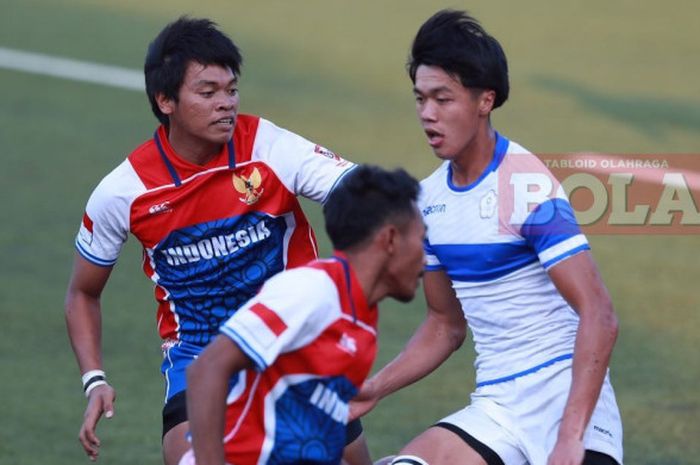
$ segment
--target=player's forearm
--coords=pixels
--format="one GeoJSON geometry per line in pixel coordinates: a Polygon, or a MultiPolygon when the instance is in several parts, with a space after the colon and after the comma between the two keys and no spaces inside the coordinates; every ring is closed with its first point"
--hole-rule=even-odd
{"type": "Polygon", "coordinates": [[[199,359],[187,368],[187,408],[193,447],[197,465],[221,465],[225,463],[223,443],[228,377],[207,360],[199,359]]]}
{"type": "Polygon", "coordinates": [[[400,354],[368,381],[378,399],[382,398],[425,377],[438,367],[456,350],[461,346],[466,334],[466,327],[462,325],[455,325],[445,320],[429,316],[417,330],[400,354]]]}
{"type": "Polygon", "coordinates": [[[598,311],[581,312],[581,318],[575,343],[574,356],[572,364],[572,383],[559,432],[560,437],[564,436],[582,438],[598,399],[607,371],[613,348],[617,337],[618,329],[617,319],[609,302],[600,302],[603,308],[598,311]]]}
{"type": "Polygon", "coordinates": [[[99,299],[77,291],[69,290],[65,301],[65,317],[69,338],[81,372],[84,373],[90,370],[102,368],[101,347],[101,308],[99,299]]]}

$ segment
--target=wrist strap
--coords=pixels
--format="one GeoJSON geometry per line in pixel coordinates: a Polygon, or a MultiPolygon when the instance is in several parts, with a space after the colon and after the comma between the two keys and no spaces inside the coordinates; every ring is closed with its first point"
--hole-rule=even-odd
{"type": "Polygon", "coordinates": [[[98,386],[107,384],[105,372],[102,370],[90,370],[82,375],[83,390],[87,398],[91,391],[98,386]]]}

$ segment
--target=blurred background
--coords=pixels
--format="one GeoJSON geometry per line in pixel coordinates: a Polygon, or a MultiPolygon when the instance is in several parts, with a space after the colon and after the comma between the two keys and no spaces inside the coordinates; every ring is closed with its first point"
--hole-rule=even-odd
{"type": "MultiPolygon", "coordinates": [[[[242,112],[258,114],[356,161],[403,167],[422,178],[438,165],[416,120],[411,84],[404,70],[410,42],[421,23],[441,7],[469,9],[501,43],[510,59],[511,99],[493,114],[494,127],[536,153],[591,151],[614,153],[700,153],[700,35],[696,24],[700,8],[694,0],[530,2],[385,0],[381,1],[195,1],[0,0],[0,47],[141,70],[146,47],[165,24],[183,14],[212,18],[241,46],[245,60],[241,84],[242,112]]],[[[63,319],[63,300],[72,261],[74,237],[88,196],[99,180],[154,131],[156,123],[143,92],[16,71],[0,62],[0,186],[4,212],[0,232],[0,464],[87,464],[77,437],[85,402],[63,319]]],[[[700,463],[700,380],[698,283],[700,239],[696,236],[590,236],[592,247],[621,319],[621,332],[610,369],[625,427],[625,461],[629,464],[687,465],[700,463]]],[[[140,247],[130,239],[103,296],[104,366],[118,394],[115,417],[100,424],[102,464],[160,463],[162,385],[152,286],[140,269],[140,247]]],[[[363,422],[375,458],[392,453],[440,417],[466,404],[474,383],[471,341],[430,377],[382,402],[363,422]]],[[[382,306],[378,368],[396,354],[425,314],[423,298],[405,306],[391,301],[382,306]]],[[[305,203],[325,253],[330,252],[317,204],[305,203]]]]}

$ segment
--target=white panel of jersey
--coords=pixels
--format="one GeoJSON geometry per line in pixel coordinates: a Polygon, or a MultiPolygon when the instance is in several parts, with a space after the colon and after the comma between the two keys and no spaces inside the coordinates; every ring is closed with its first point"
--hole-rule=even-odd
{"type": "Polygon", "coordinates": [[[578,324],[578,316],[558,292],[546,270],[568,257],[589,248],[586,238],[581,232],[565,194],[546,167],[533,155],[520,146],[497,134],[493,159],[480,178],[468,186],[458,187],[453,184],[450,163],[446,161],[432,174],[421,182],[422,191],[419,203],[427,228],[426,250],[428,271],[444,270],[450,278],[474,339],[477,356],[475,363],[478,386],[497,383],[530,373],[559,360],[571,358],[578,324]]]}
{"type": "Polygon", "coordinates": [[[267,368],[282,353],[293,351],[308,344],[319,336],[328,326],[341,317],[342,313],[336,286],[325,271],[306,267],[300,267],[274,276],[267,281],[258,295],[246,304],[221,327],[221,331],[237,343],[261,371],[267,368]],[[314,293],[299,292],[309,288],[309,283],[313,283],[314,293]]]}

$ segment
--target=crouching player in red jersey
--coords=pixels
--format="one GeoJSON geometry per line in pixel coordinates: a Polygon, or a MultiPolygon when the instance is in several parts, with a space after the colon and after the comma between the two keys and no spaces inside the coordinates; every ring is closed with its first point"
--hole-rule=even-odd
{"type": "Polygon", "coordinates": [[[336,250],[333,258],[313,261],[305,266],[283,272],[267,281],[259,294],[248,302],[221,327],[221,333],[187,369],[187,401],[193,447],[182,459],[181,465],[196,465],[313,464],[335,464],[340,463],[348,417],[348,403],[368,375],[376,353],[377,302],[388,296],[407,302],[414,297],[424,262],[423,244],[425,228],[416,203],[418,183],[403,170],[389,172],[377,167],[361,166],[348,175],[332,193],[324,208],[327,232],[336,250]],[[233,388],[229,389],[231,376],[238,379],[233,388]]]}
{"type": "MultiPolygon", "coordinates": [[[[162,124],[151,139],[142,144],[100,182],[89,199],[76,242],[77,254],[66,298],[66,317],[69,335],[83,378],[83,386],[88,402],[79,438],[90,459],[96,460],[100,442],[94,431],[101,416],[113,416],[115,394],[103,371],[101,348],[100,297],[129,232],[144,246],[143,272],[155,283],[158,329],[163,341],[163,373],[165,381],[165,406],[163,410],[163,454],[166,465],[176,464],[189,446],[185,436],[187,430],[185,368],[217,333],[220,325],[257,292],[265,280],[284,269],[302,265],[317,257],[314,235],[296,197],[300,195],[323,203],[335,184],[355,166],[325,149],[262,118],[239,113],[239,77],[242,60],[238,47],[209,20],[182,18],[165,27],[148,47],[145,63],[146,90],[153,112],[162,124]]],[[[348,433],[349,451],[346,457],[352,465],[367,465],[370,461],[365,442],[348,433]]],[[[362,428],[352,428],[358,435],[362,428]]]]}

